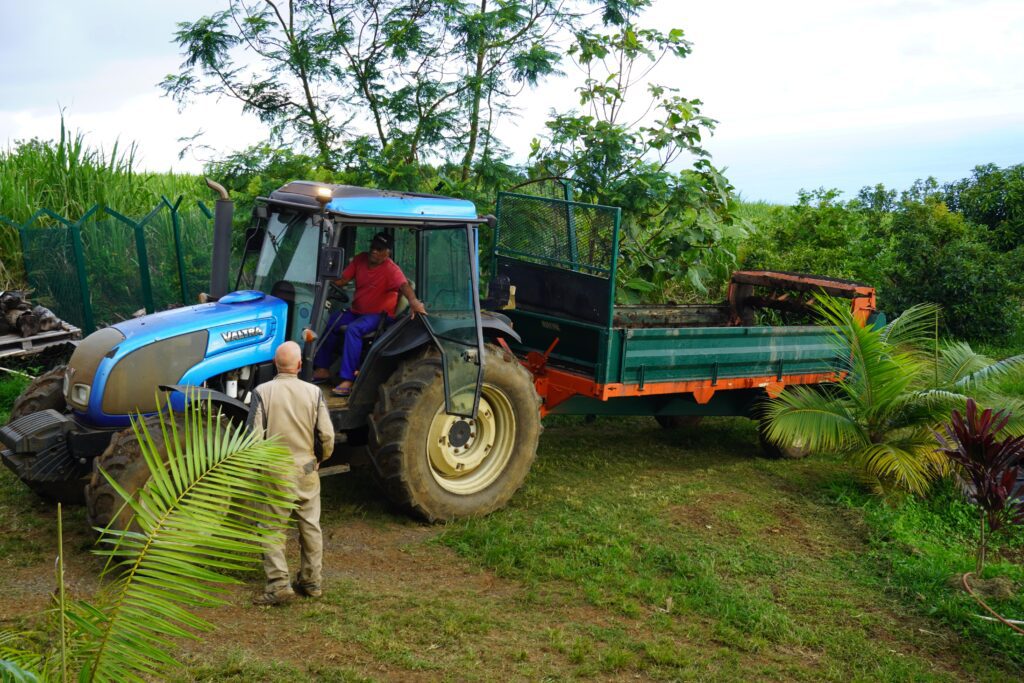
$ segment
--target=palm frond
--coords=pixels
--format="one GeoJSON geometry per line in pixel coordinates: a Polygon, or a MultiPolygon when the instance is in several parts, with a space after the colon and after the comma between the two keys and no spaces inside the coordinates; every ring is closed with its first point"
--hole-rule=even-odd
{"type": "Polygon", "coordinates": [[[992,360],[976,352],[965,342],[951,342],[943,345],[938,356],[938,386],[951,386],[974,373],[992,364],[992,360]]]}
{"type": "Polygon", "coordinates": [[[822,296],[818,301],[823,316],[829,324],[841,348],[839,355],[841,368],[848,374],[842,384],[846,393],[857,403],[865,407],[885,404],[906,390],[916,379],[923,367],[921,360],[911,353],[897,349],[885,339],[888,328],[878,328],[862,325],[856,320],[846,301],[822,296]]]}
{"type": "Polygon", "coordinates": [[[0,659],[0,679],[6,683],[36,683],[40,680],[35,674],[15,661],[6,659],[0,659]]]}
{"type": "Polygon", "coordinates": [[[887,421],[892,429],[901,429],[919,426],[938,425],[946,419],[952,410],[963,408],[968,398],[965,394],[945,389],[925,389],[903,393],[886,407],[887,421]]]}
{"type": "Polygon", "coordinates": [[[881,332],[882,341],[894,347],[919,351],[933,352],[937,341],[936,336],[937,325],[940,308],[934,304],[918,304],[907,309],[898,317],[886,325],[881,332]]]}
{"type": "Polygon", "coordinates": [[[16,632],[6,631],[0,633],[0,681],[34,681],[38,680],[34,672],[40,672],[44,669],[45,659],[43,655],[31,648],[26,640],[32,634],[28,632],[16,632]]]}
{"type": "Polygon", "coordinates": [[[873,443],[851,454],[851,460],[863,470],[877,481],[878,487],[884,490],[896,488],[920,495],[926,492],[929,485],[943,470],[945,466],[944,459],[938,454],[934,438],[922,430],[901,438],[890,439],[883,443],[873,443]]]}
{"type": "Polygon", "coordinates": [[[995,380],[1007,378],[1024,376],[1024,355],[1018,355],[999,361],[992,361],[979,354],[975,354],[979,361],[987,361],[987,364],[972,367],[968,372],[955,380],[954,385],[959,388],[970,389],[984,387],[984,385],[995,380]]]}
{"type": "Polygon", "coordinates": [[[788,390],[775,399],[766,403],[763,409],[763,416],[767,422],[766,436],[774,442],[784,443],[802,440],[812,452],[835,452],[860,442],[866,438],[860,426],[849,410],[846,403],[824,395],[810,388],[797,386],[788,390]]]}
{"type": "Polygon", "coordinates": [[[269,512],[271,506],[288,510],[293,506],[287,480],[293,466],[291,457],[282,446],[223,423],[209,405],[191,401],[184,415],[182,439],[177,436],[178,422],[162,415],[160,421],[168,456],[164,462],[149,435],[137,420],[133,424],[152,477],[134,497],[127,494],[111,476],[106,478],[132,509],[138,530],[105,529],[97,553],[108,557],[109,599],[101,610],[81,602],[68,608],[68,620],[92,643],[81,680],[141,680],[158,677],[176,662],[167,654],[174,638],[194,637],[194,632],[212,628],[207,622],[191,614],[187,608],[223,604],[224,585],[239,582],[221,572],[254,569],[253,557],[261,553],[264,543],[280,532],[286,520],[269,512]]]}

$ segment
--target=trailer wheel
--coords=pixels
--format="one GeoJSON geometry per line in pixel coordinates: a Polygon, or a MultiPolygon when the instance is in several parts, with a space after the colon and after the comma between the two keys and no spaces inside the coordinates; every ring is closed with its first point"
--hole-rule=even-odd
{"type": "Polygon", "coordinates": [[[654,418],[663,429],[670,430],[692,430],[697,428],[703,420],[703,416],[687,415],[655,415],[654,418]]]}
{"type": "Polygon", "coordinates": [[[370,451],[376,477],[392,501],[431,522],[483,515],[503,506],[522,485],[534,459],[540,432],[539,400],[530,375],[512,354],[491,345],[485,347],[484,378],[477,420],[469,420],[445,414],[441,358],[435,351],[402,363],[380,390],[380,397],[371,416],[370,451]]]}
{"type": "Polygon", "coordinates": [[[63,392],[63,382],[66,365],[60,365],[34,379],[25,390],[15,401],[10,413],[9,422],[23,416],[49,409],[64,412],[66,404],[63,392]]]}
{"type": "Polygon", "coordinates": [[[758,422],[758,428],[759,440],[763,456],[769,459],[801,459],[810,455],[810,449],[803,440],[789,444],[779,444],[771,440],[767,434],[768,425],[766,420],[762,418],[758,422]]]}
{"type": "MultiPolygon", "coordinates": [[[[85,489],[87,519],[91,527],[127,529],[133,513],[130,508],[124,505],[124,501],[99,470],[107,471],[128,494],[133,495],[141,489],[151,476],[142,451],[133,429],[129,427],[116,433],[103,453],[93,460],[93,469],[85,489]]],[[[144,418],[143,422],[160,456],[166,460],[167,449],[161,428],[159,415],[155,414],[144,418]]],[[[183,435],[184,426],[180,415],[175,415],[179,438],[183,435]]]]}

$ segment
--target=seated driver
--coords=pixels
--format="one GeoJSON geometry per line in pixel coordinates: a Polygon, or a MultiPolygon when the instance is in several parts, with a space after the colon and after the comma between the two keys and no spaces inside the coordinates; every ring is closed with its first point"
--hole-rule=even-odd
{"type": "Polygon", "coordinates": [[[411,286],[400,268],[391,258],[391,239],[385,232],[379,232],[372,238],[369,251],[360,253],[354,257],[335,284],[343,286],[355,280],[355,292],[351,307],[347,311],[333,313],[329,318],[321,345],[315,357],[313,379],[320,382],[330,379],[329,369],[341,333],[339,329],[347,324],[339,374],[341,382],[331,390],[335,396],[349,396],[362,351],[363,337],[377,328],[383,315],[394,317],[399,293],[408,299],[411,318],[417,314],[426,315],[425,306],[416,297],[411,286]]]}

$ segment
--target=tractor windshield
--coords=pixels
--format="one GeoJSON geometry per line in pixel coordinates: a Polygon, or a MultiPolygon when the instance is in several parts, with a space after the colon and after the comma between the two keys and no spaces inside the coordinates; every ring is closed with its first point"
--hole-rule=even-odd
{"type": "Polygon", "coordinates": [[[311,214],[295,212],[275,212],[270,216],[256,269],[254,288],[292,302],[287,333],[287,338],[295,340],[300,338],[301,330],[310,324],[313,305],[320,237],[320,229],[313,225],[311,214]]]}

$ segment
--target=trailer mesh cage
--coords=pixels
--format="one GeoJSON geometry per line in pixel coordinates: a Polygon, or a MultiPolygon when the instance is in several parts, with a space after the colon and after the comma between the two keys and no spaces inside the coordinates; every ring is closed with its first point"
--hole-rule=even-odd
{"type": "Polygon", "coordinates": [[[498,193],[496,237],[494,257],[508,257],[520,261],[556,267],[608,279],[614,275],[614,261],[620,212],[618,208],[515,193],[498,193]]]}

